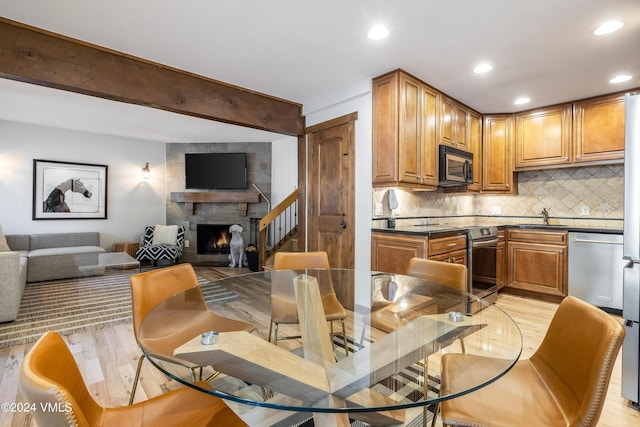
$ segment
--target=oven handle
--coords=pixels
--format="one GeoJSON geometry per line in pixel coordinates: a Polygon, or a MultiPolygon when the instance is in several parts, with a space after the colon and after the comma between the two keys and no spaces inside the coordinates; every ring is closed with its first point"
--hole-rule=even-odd
{"type": "Polygon", "coordinates": [[[495,239],[483,240],[471,240],[471,246],[474,248],[478,248],[483,247],[492,246],[496,245],[499,241],[499,238],[493,238],[495,239]]]}

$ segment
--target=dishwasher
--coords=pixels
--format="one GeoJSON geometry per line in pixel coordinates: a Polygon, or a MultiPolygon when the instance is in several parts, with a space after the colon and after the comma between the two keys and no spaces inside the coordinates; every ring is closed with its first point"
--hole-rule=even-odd
{"type": "Polygon", "coordinates": [[[612,313],[620,314],[622,310],[623,288],[623,269],[625,262],[623,258],[623,234],[590,233],[582,232],[569,232],[568,261],[568,294],[574,296],[612,313]]]}

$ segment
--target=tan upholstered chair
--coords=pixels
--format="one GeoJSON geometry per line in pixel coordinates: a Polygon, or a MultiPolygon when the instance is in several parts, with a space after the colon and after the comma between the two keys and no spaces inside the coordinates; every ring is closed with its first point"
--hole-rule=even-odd
{"type": "MultiPolygon", "coordinates": [[[[162,360],[185,367],[190,371],[192,382],[201,379],[202,367],[172,357],[174,349],[206,331],[226,332],[231,331],[253,331],[254,327],[248,323],[222,317],[210,310],[203,298],[196,275],[191,264],[185,263],[133,275],[130,279],[132,296],[133,328],[136,340],[140,340],[139,331],[142,322],[151,310],[170,297],[182,291],[191,290],[188,295],[190,307],[189,311],[183,310],[174,310],[166,316],[172,316],[171,321],[154,323],[153,328],[145,327],[145,338],[150,339],[145,346],[154,356],[162,360]],[[175,317],[183,315],[184,319],[179,319],[175,317]]],[[[131,394],[130,403],[133,403],[144,355],[139,359],[131,394]]]]}
{"type": "MultiPolygon", "coordinates": [[[[278,324],[298,324],[297,308],[290,291],[293,287],[293,275],[290,280],[281,287],[272,285],[271,299],[272,309],[269,337],[270,342],[273,333],[274,344],[283,339],[300,338],[300,336],[292,336],[278,337],[278,324]]],[[[326,277],[320,278],[319,283],[323,306],[326,317],[331,326],[331,336],[342,335],[346,355],[349,355],[346,335],[345,322],[347,315],[346,311],[338,300],[334,290],[330,272],[326,271],[326,277]],[[341,321],[341,333],[333,331],[333,321],[341,321]]],[[[327,252],[319,251],[317,252],[279,252],[275,254],[274,263],[274,270],[289,270],[322,269],[327,271],[330,267],[327,252]]]]}
{"type": "MultiPolygon", "coordinates": [[[[468,275],[468,271],[466,266],[462,264],[452,263],[432,260],[414,257],[409,260],[405,275],[415,277],[445,285],[462,292],[467,292],[468,275]]],[[[462,336],[459,340],[463,353],[467,352],[466,351],[462,336]]],[[[466,311],[466,300],[461,305],[466,311]]]]}
{"type": "MultiPolygon", "coordinates": [[[[94,426],[108,427],[141,426],[157,427],[186,425],[191,426],[242,426],[246,425],[221,399],[185,386],[154,398],[129,406],[114,408],[102,407],[94,400],[81,375],[75,360],[61,336],[55,332],[46,332],[27,354],[21,364],[19,373],[20,389],[27,402],[34,404],[33,417],[38,425],[50,427],[75,426],[85,427],[94,426]]],[[[202,382],[201,387],[209,386],[202,382]]]]}
{"type": "MultiPolygon", "coordinates": [[[[625,334],[624,328],[617,320],[603,311],[574,297],[566,297],[560,305],[540,346],[530,358],[518,361],[512,369],[494,383],[458,398],[441,402],[443,424],[454,426],[595,426],[599,419],[607,391],[612,369],[625,334]]],[[[466,369],[480,370],[486,364],[490,364],[493,359],[477,356],[450,353],[442,357],[442,392],[448,394],[464,388],[470,376],[466,369]]]]}
{"type": "Polygon", "coordinates": [[[417,277],[423,279],[446,285],[463,292],[467,292],[468,272],[467,268],[464,264],[451,263],[413,257],[409,261],[405,274],[409,276],[417,277]]]}

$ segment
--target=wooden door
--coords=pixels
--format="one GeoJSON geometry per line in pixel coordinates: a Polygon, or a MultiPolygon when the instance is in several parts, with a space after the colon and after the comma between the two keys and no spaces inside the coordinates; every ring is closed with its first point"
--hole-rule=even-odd
{"type": "Polygon", "coordinates": [[[354,268],[355,260],[354,252],[355,230],[355,179],[354,175],[355,161],[355,121],[358,115],[355,113],[307,128],[309,148],[308,203],[308,251],[327,251],[330,265],[335,268],[354,268]]]}

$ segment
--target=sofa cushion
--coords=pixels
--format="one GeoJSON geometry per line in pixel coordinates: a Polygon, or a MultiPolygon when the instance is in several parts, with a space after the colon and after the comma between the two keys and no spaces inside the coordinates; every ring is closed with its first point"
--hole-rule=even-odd
{"type": "Polygon", "coordinates": [[[0,224],[0,252],[6,252],[11,250],[8,244],[5,236],[2,229],[2,227],[0,224]]]}
{"type": "Polygon", "coordinates": [[[59,255],[75,254],[96,253],[102,253],[106,251],[102,248],[97,246],[74,246],[72,247],[47,248],[32,250],[28,253],[29,258],[34,258],[46,256],[59,255]]]}
{"type": "Polygon", "coordinates": [[[31,251],[39,249],[48,248],[74,247],[81,246],[100,246],[100,238],[98,232],[78,232],[76,233],[58,233],[36,234],[30,235],[30,243],[29,248],[31,251]]]}

